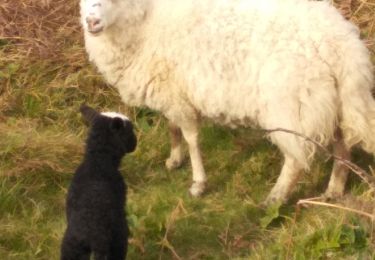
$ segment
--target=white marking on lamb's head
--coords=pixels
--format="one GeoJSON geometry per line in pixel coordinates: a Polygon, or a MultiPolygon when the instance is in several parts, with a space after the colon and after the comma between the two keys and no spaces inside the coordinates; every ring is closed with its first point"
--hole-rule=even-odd
{"type": "Polygon", "coordinates": [[[125,121],[130,121],[129,118],[124,115],[120,113],[114,112],[102,112],[101,115],[106,116],[112,118],[116,118],[116,117],[120,118],[125,121]]]}
{"type": "Polygon", "coordinates": [[[122,114],[115,112],[102,112],[101,115],[106,117],[111,118],[110,126],[113,134],[113,137],[117,144],[123,144],[122,147],[124,147],[126,153],[129,153],[135,150],[137,143],[137,139],[135,134],[133,130],[133,125],[129,118],[122,114]]]}
{"type": "Polygon", "coordinates": [[[116,20],[120,12],[119,8],[116,5],[117,0],[81,0],[80,4],[81,12],[81,22],[85,31],[86,31],[93,35],[97,35],[104,30],[113,24],[116,20]]]}

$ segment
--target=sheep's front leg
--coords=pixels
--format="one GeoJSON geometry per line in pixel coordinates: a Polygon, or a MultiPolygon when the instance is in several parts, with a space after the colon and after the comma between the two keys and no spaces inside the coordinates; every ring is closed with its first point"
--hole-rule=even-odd
{"type": "Polygon", "coordinates": [[[194,126],[190,126],[186,127],[181,127],[182,133],[188,145],[192,168],[193,174],[193,183],[190,189],[191,195],[195,197],[199,196],[203,193],[205,188],[206,176],[203,165],[198,141],[198,127],[194,126]]]}
{"type": "Polygon", "coordinates": [[[294,159],[288,156],[285,156],[285,161],[283,166],[281,172],[280,176],[278,178],[276,183],[272,189],[265,202],[264,201],[265,205],[277,202],[286,202],[290,193],[298,179],[299,176],[303,168],[301,164],[300,164],[294,159]]]}
{"type": "Polygon", "coordinates": [[[169,125],[169,129],[171,144],[171,151],[170,156],[166,161],[166,166],[168,170],[170,170],[178,168],[182,165],[183,160],[182,143],[182,133],[180,128],[176,125],[170,122],[169,125]]]}

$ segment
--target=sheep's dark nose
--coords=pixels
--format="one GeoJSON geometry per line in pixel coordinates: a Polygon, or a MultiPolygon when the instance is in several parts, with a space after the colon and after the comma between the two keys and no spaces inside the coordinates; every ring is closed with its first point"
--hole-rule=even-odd
{"type": "Polygon", "coordinates": [[[94,33],[101,31],[103,28],[101,24],[101,20],[100,18],[92,17],[87,17],[86,20],[86,22],[88,26],[88,31],[94,33]]]}

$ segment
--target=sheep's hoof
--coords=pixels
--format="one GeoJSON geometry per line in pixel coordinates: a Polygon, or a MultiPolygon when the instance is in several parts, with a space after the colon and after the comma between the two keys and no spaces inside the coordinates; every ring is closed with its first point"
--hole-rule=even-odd
{"type": "Polygon", "coordinates": [[[266,200],[261,203],[261,207],[262,206],[266,208],[271,206],[277,204],[281,205],[287,202],[287,198],[283,198],[278,196],[273,196],[271,193],[266,199],[266,200]]]}
{"type": "Polygon", "coordinates": [[[189,191],[191,195],[191,196],[196,197],[200,197],[203,193],[205,189],[205,182],[194,182],[190,188],[189,191]]]}
{"type": "Polygon", "coordinates": [[[323,198],[330,200],[332,199],[336,199],[341,197],[345,194],[341,191],[329,190],[327,189],[323,195],[323,198]]]}
{"type": "Polygon", "coordinates": [[[169,170],[173,170],[178,168],[181,167],[183,160],[177,160],[174,158],[169,158],[167,159],[165,164],[167,169],[169,170]]]}

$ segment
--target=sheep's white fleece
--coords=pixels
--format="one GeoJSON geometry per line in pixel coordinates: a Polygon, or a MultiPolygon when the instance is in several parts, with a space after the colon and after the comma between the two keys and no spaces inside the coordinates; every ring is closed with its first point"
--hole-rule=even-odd
{"type": "MultiPolygon", "coordinates": [[[[325,2],[297,0],[157,0],[113,0],[121,14],[114,24],[97,37],[85,32],[85,43],[88,54],[109,83],[117,87],[125,104],[137,106],[146,106],[162,112],[170,120],[180,126],[197,120],[201,116],[213,119],[222,124],[232,126],[244,126],[257,125],[263,128],[281,127],[299,132],[325,144],[332,141],[335,129],[339,126],[342,130],[347,148],[359,143],[369,152],[375,153],[375,104],[371,94],[373,83],[372,67],[368,51],[360,39],[357,28],[343,18],[334,7],[325,2]]],[[[271,139],[283,152],[307,167],[314,150],[312,146],[299,138],[285,133],[271,133],[271,139]]]]}

